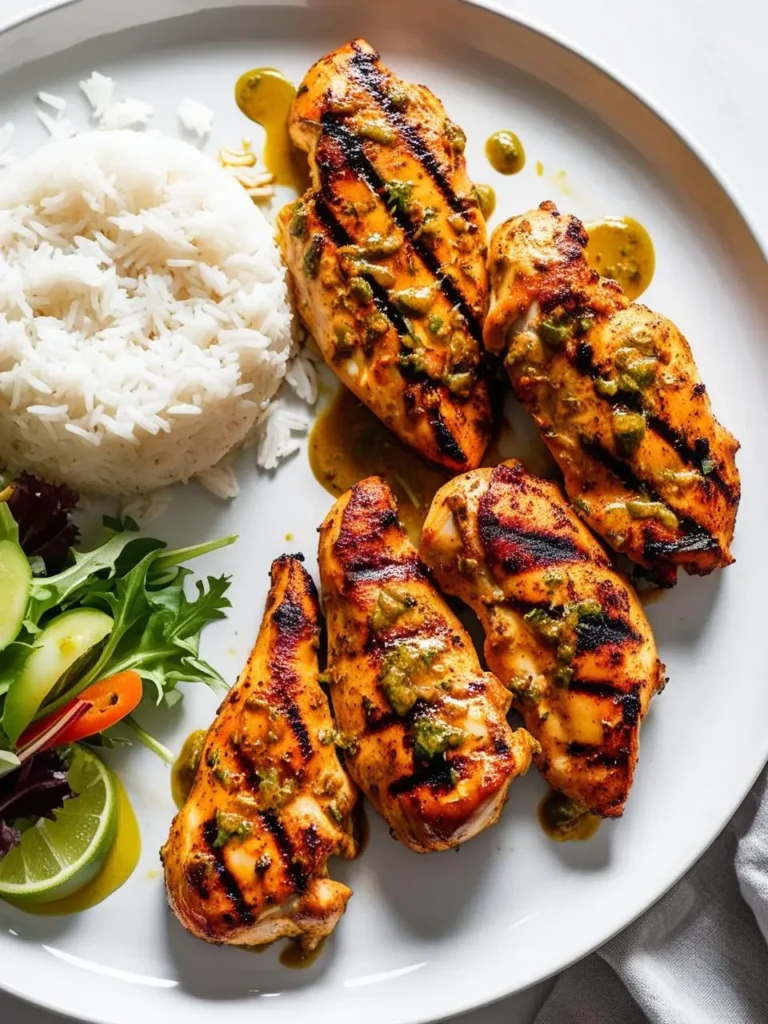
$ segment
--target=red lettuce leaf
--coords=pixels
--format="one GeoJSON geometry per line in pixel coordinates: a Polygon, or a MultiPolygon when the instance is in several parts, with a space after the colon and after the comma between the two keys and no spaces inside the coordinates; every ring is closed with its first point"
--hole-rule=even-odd
{"type": "Polygon", "coordinates": [[[28,760],[18,769],[11,771],[0,779],[0,859],[20,842],[21,834],[14,824],[20,819],[38,819],[42,817],[53,818],[53,812],[62,806],[64,801],[73,795],[67,779],[67,767],[59,752],[51,750],[39,753],[28,760]]]}
{"type": "Polygon", "coordinates": [[[47,572],[51,574],[61,571],[67,563],[69,550],[77,541],[79,534],[78,527],[71,521],[70,514],[77,504],[79,496],[66,485],[49,483],[25,473],[13,480],[11,496],[8,500],[8,506],[19,528],[19,541],[26,555],[43,557],[47,572]]]}

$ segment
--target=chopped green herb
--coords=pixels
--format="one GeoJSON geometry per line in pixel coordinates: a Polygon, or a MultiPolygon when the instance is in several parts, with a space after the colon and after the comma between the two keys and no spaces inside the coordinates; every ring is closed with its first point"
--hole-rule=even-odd
{"type": "Polygon", "coordinates": [[[517,701],[524,706],[533,706],[539,703],[542,697],[541,690],[536,684],[531,676],[526,677],[515,675],[508,680],[506,685],[517,701]]]}
{"type": "Polygon", "coordinates": [[[427,374],[427,365],[425,357],[425,351],[423,347],[419,347],[412,352],[401,353],[398,357],[399,364],[404,373],[414,376],[419,377],[427,374]]]}
{"type": "Polygon", "coordinates": [[[596,378],[594,381],[594,387],[598,394],[609,397],[612,397],[616,395],[618,391],[618,384],[617,380],[613,379],[596,378]]]}
{"type": "Polygon", "coordinates": [[[370,616],[370,624],[372,631],[376,634],[383,632],[395,623],[399,618],[416,605],[415,599],[407,594],[402,594],[393,586],[381,588],[377,597],[377,602],[370,616]]]}
{"type": "Polygon", "coordinates": [[[304,255],[304,268],[306,273],[310,278],[314,278],[317,273],[320,259],[324,246],[324,238],[322,234],[314,234],[304,255]]]}
{"type": "Polygon", "coordinates": [[[565,577],[563,572],[559,570],[551,568],[548,568],[544,573],[542,578],[544,583],[547,588],[554,588],[562,585],[565,581],[565,577]]]}
{"type": "Polygon", "coordinates": [[[366,342],[371,343],[387,332],[391,325],[389,319],[381,311],[377,311],[367,316],[365,320],[366,336],[366,342]]]}
{"type": "Polygon", "coordinates": [[[249,835],[252,829],[252,823],[246,818],[234,812],[225,812],[217,809],[215,818],[217,833],[213,843],[214,848],[222,848],[231,840],[235,838],[243,838],[249,835]]]}
{"type": "Polygon", "coordinates": [[[442,641],[433,639],[401,641],[388,650],[383,658],[380,678],[381,686],[390,705],[398,715],[403,716],[414,706],[418,696],[414,684],[416,679],[423,670],[428,667],[441,652],[444,646],[442,641]]]}
{"type": "Polygon", "coordinates": [[[443,128],[444,134],[451,148],[454,153],[464,153],[466,146],[466,136],[461,127],[446,117],[443,128]]]}
{"type": "Polygon", "coordinates": [[[414,742],[413,751],[415,760],[430,760],[443,754],[448,750],[458,748],[464,741],[467,735],[465,731],[438,718],[426,715],[417,717],[414,723],[413,738],[414,742]]]}
{"type": "Polygon", "coordinates": [[[272,810],[281,808],[293,795],[296,786],[292,779],[288,779],[281,783],[277,770],[273,768],[257,770],[257,774],[259,778],[259,793],[263,808],[272,810]]]}
{"type": "Polygon", "coordinates": [[[555,682],[561,685],[567,685],[573,674],[569,666],[575,655],[578,625],[583,618],[595,617],[602,614],[601,605],[594,599],[567,603],[560,608],[551,611],[560,611],[560,615],[552,614],[544,608],[534,608],[523,617],[538,634],[556,649],[555,653],[558,664],[554,673],[555,682]]]}
{"type": "Polygon", "coordinates": [[[383,237],[380,233],[374,233],[367,237],[364,247],[367,256],[378,257],[394,254],[402,247],[402,240],[400,236],[396,234],[391,234],[383,237]]]}
{"type": "Polygon", "coordinates": [[[704,476],[711,474],[715,470],[717,465],[715,460],[709,457],[705,457],[701,462],[701,471],[704,476]]]}
{"type": "Polygon", "coordinates": [[[308,232],[308,215],[301,198],[294,206],[294,212],[289,225],[289,233],[293,236],[302,239],[306,239],[308,232]]]}
{"type": "Polygon", "coordinates": [[[469,392],[475,379],[473,373],[468,371],[462,372],[444,372],[441,376],[441,380],[452,394],[465,395],[469,392]]]}
{"type": "Polygon", "coordinates": [[[638,519],[655,519],[671,530],[676,530],[680,524],[674,512],[661,502],[636,499],[626,501],[626,509],[631,518],[638,519]]]}
{"type": "Polygon", "coordinates": [[[570,337],[572,333],[572,328],[570,324],[562,324],[549,319],[544,319],[539,322],[538,328],[538,332],[543,342],[552,348],[562,348],[570,337]]]}
{"type": "Polygon", "coordinates": [[[373,296],[373,292],[369,281],[362,277],[353,277],[350,282],[350,291],[355,298],[363,304],[371,303],[373,296]]]}
{"type": "Polygon", "coordinates": [[[393,286],[396,279],[394,273],[386,267],[375,264],[368,261],[361,257],[354,257],[351,264],[354,276],[366,274],[382,287],[389,288],[393,286]]]}
{"type": "Polygon", "coordinates": [[[407,107],[409,103],[409,97],[406,89],[402,85],[396,84],[390,87],[388,94],[390,100],[396,109],[401,110],[407,107]]]}
{"type": "Polygon", "coordinates": [[[335,346],[334,353],[337,358],[346,358],[351,355],[354,350],[355,344],[355,335],[350,326],[342,321],[338,321],[333,324],[335,340],[335,346]]]}
{"type": "Polygon", "coordinates": [[[418,316],[426,315],[435,301],[435,286],[431,285],[426,287],[404,289],[393,293],[393,297],[399,306],[408,312],[418,316]]]}
{"type": "Polygon", "coordinates": [[[444,323],[443,319],[439,316],[435,314],[431,314],[428,318],[427,325],[430,332],[436,337],[440,337],[443,331],[444,323]]]}
{"type": "Polygon", "coordinates": [[[466,232],[469,226],[469,222],[459,213],[454,213],[448,217],[448,223],[453,230],[458,234],[462,234],[466,232]]]}
{"type": "Polygon", "coordinates": [[[344,816],[342,812],[334,800],[328,804],[328,812],[333,819],[340,825],[343,824],[344,816]]]}
{"type": "Polygon", "coordinates": [[[417,238],[423,235],[439,237],[439,223],[438,212],[436,208],[429,206],[424,211],[422,219],[415,236],[417,238]]]}
{"type": "Polygon", "coordinates": [[[363,137],[385,145],[391,145],[396,141],[397,135],[391,126],[385,121],[379,121],[373,120],[364,122],[357,130],[357,134],[363,137]]]}
{"type": "Polygon", "coordinates": [[[384,185],[388,205],[401,213],[406,214],[411,211],[413,202],[413,193],[414,185],[412,181],[405,181],[397,179],[393,179],[384,185]]]}
{"type": "Polygon", "coordinates": [[[617,449],[623,456],[631,456],[638,448],[646,432],[646,423],[644,414],[623,409],[615,409],[612,414],[612,429],[617,449]]]}

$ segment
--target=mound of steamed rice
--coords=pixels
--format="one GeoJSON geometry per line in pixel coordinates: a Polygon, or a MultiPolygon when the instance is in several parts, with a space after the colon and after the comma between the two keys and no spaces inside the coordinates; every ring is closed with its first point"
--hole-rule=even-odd
{"type": "Polygon", "coordinates": [[[146,492],[203,473],[247,438],[265,412],[284,375],[291,345],[290,315],[283,269],[270,225],[232,176],[188,144],[153,132],[99,131],[48,144],[0,175],[0,466],[66,482],[84,494],[125,494],[146,492]]]}

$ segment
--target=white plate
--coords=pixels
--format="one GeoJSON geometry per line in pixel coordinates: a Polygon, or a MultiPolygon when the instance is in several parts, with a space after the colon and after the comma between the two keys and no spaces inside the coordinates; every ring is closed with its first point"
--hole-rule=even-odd
{"type": "MultiPolygon", "coordinates": [[[[675,591],[648,609],[672,680],[647,717],[637,780],[625,816],[585,844],[553,845],[539,830],[533,812],[545,787],[535,773],[514,785],[502,823],[456,853],[418,857],[395,843],[373,815],[371,841],[362,859],[333,868],[356,891],[344,920],[319,961],[306,972],[282,969],[273,950],[260,957],[207,946],[189,937],[166,910],[157,854],[173,812],[166,769],[142,749],[127,753],[118,764],[141,822],[145,852],[132,880],[104,905],[72,919],[43,919],[0,907],[0,986],[54,1010],[111,1024],[148,1020],[229,1022],[267,1013],[271,1021],[292,1022],[309,1012],[318,1024],[365,1015],[372,1023],[411,1024],[466,1010],[532,984],[588,952],[646,908],[701,854],[735,809],[768,755],[768,692],[764,669],[765,475],[768,268],[742,217],[702,161],[656,113],[601,70],[534,30],[471,4],[400,2],[337,9],[336,3],[209,11],[170,21],[182,9],[214,7],[216,1],[138,0],[131,5],[79,0],[0,34],[0,66],[17,68],[0,79],[0,123],[10,116],[21,128],[22,150],[44,140],[32,112],[32,96],[40,88],[65,95],[86,116],[75,83],[95,67],[115,77],[122,92],[156,103],[155,125],[176,132],[175,107],[188,94],[216,109],[215,142],[232,142],[250,130],[232,102],[232,84],[243,69],[266,62],[298,79],[314,59],[358,33],[367,35],[396,70],[433,88],[468,134],[470,172],[497,187],[499,214],[509,216],[549,197],[585,218],[630,213],[646,224],[657,246],[658,270],[646,301],[674,319],[690,338],[718,415],[744,442],[738,459],[745,487],[735,546],[737,565],[704,580],[684,578],[675,591]],[[526,172],[509,180],[494,175],[481,155],[486,135],[503,126],[519,132],[529,156],[526,172]]],[[[200,570],[233,573],[233,614],[206,634],[205,654],[234,679],[260,622],[270,560],[286,548],[303,550],[315,570],[316,529],[331,500],[312,478],[304,450],[273,477],[256,474],[247,455],[238,464],[242,496],[228,507],[194,488],[180,491],[170,512],[151,529],[179,544],[238,530],[238,545],[208,559],[200,570]]],[[[183,709],[157,727],[170,746],[212,718],[216,700],[204,690],[188,687],[183,709]]]]}

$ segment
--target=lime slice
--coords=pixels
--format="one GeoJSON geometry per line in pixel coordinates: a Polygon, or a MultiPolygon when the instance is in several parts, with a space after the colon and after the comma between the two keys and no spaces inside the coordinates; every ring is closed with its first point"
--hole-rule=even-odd
{"type": "Polygon", "coordinates": [[[20,905],[59,899],[79,889],[96,876],[108,854],[115,838],[117,819],[117,796],[115,782],[108,768],[87,748],[75,744],[68,779],[74,795],[55,814],[55,820],[41,819],[23,833],[21,843],[0,860],[0,896],[20,905]]]}

